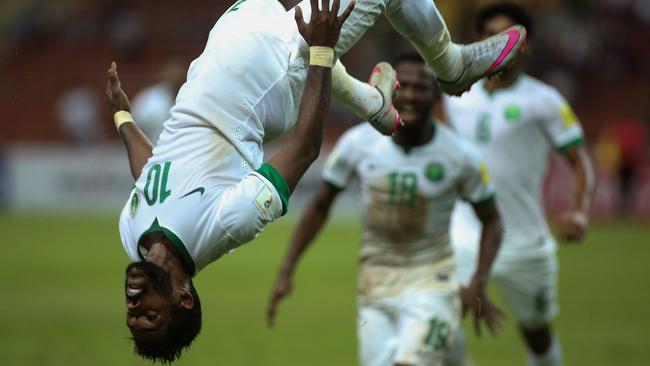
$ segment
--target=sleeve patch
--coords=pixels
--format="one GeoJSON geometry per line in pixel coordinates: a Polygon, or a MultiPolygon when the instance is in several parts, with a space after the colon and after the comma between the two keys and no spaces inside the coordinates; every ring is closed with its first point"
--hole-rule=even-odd
{"type": "Polygon", "coordinates": [[[564,104],[560,109],[560,113],[562,117],[565,126],[568,127],[575,125],[578,121],[576,116],[572,109],[568,104],[564,104]]]}
{"type": "Polygon", "coordinates": [[[274,217],[272,208],[274,203],[273,195],[270,189],[266,185],[260,191],[254,200],[254,204],[263,216],[268,219],[272,219],[274,217]]]}

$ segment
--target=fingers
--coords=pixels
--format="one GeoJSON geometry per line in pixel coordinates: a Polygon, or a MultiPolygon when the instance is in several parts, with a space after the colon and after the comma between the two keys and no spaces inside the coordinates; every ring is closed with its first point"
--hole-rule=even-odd
{"type": "Polygon", "coordinates": [[[326,12],[324,13],[329,14],[330,10],[330,5],[329,0],[322,0],[322,7],[321,11],[326,12]]]}
{"type": "Polygon", "coordinates": [[[294,8],[295,10],[295,20],[299,29],[301,32],[302,34],[302,28],[303,30],[306,25],[303,15],[301,7],[298,5],[294,8]]]}
{"type": "Polygon", "coordinates": [[[276,290],[272,295],[272,297],[267,309],[267,324],[269,328],[273,328],[277,307],[278,301],[280,300],[281,296],[276,290]]]}
{"type": "Polygon", "coordinates": [[[332,16],[337,17],[340,6],[340,0],[334,0],[333,5],[332,3],[331,14],[332,16]]]}
{"type": "MultiPolygon", "coordinates": [[[[356,0],[352,0],[346,9],[341,16],[337,18],[337,22],[339,26],[340,27],[341,27],[350,15],[354,8],[356,4],[356,0]]],[[[337,12],[338,14],[338,10],[337,8],[337,12]]]]}
{"type": "Polygon", "coordinates": [[[475,332],[476,336],[480,338],[481,336],[481,313],[475,310],[473,320],[475,332]]]}
{"type": "Polygon", "coordinates": [[[119,78],[117,72],[117,66],[116,62],[112,61],[110,67],[107,72],[110,84],[113,85],[117,84],[119,82],[119,78]]]}
{"type": "Polygon", "coordinates": [[[311,10],[312,20],[313,18],[313,16],[319,11],[319,7],[318,0],[310,0],[311,10]]]}

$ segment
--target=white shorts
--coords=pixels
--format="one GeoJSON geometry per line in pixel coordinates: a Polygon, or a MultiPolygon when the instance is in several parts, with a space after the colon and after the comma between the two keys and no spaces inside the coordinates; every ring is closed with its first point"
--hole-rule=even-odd
{"type": "Polygon", "coordinates": [[[442,365],[450,343],[458,329],[461,316],[461,306],[457,291],[439,291],[385,299],[359,300],[358,328],[360,346],[359,354],[361,366],[391,366],[398,362],[413,365],[442,365]]]}
{"type": "MultiPolygon", "coordinates": [[[[535,256],[521,257],[510,255],[499,255],[494,262],[491,274],[491,278],[499,289],[506,303],[511,309],[519,324],[524,328],[533,329],[549,324],[558,313],[557,296],[558,262],[554,251],[535,256]]],[[[454,244],[454,255],[456,259],[460,281],[466,286],[469,282],[476,268],[478,253],[477,245],[460,245],[454,244]]]]}

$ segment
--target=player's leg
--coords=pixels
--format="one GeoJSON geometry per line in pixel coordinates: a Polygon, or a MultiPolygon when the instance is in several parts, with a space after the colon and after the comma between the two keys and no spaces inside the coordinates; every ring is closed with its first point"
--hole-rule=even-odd
{"type": "Polygon", "coordinates": [[[401,306],[398,324],[398,346],[393,365],[419,365],[440,366],[444,365],[449,346],[459,327],[461,315],[461,309],[460,300],[456,291],[438,291],[440,292],[424,293],[405,297],[401,306]]]}
{"type": "Polygon", "coordinates": [[[528,259],[502,257],[494,265],[494,279],[500,289],[507,304],[511,308],[519,326],[528,350],[528,365],[533,366],[558,366],[562,364],[562,354],[560,344],[552,332],[551,323],[558,311],[556,299],[557,293],[557,259],[553,253],[528,259]]]}
{"type": "Polygon", "coordinates": [[[357,331],[359,342],[359,361],[362,366],[382,366],[390,364],[396,349],[396,330],[394,322],[387,308],[378,303],[370,303],[360,304],[357,322],[357,331]]]}
{"type": "MultiPolygon", "coordinates": [[[[525,42],[525,30],[521,27],[513,27],[499,34],[482,41],[468,45],[458,45],[452,42],[443,18],[432,0],[357,0],[357,4],[347,23],[343,26],[336,50],[337,57],[346,53],[376,21],[384,12],[394,28],[414,45],[437,75],[442,90],[450,94],[457,95],[469,89],[473,83],[483,77],[495,74],[503,70],[516,56],[525,42]]],[[[310,7],[310,1],[304,0],[299,4],[303,10],[310,7]]],[[[342,8],[353,0],[342,0],[342,8]]]]}
{"type": "Polygon", "coordinates": [[[400,121],[399,114],[392,103],[393,95],[399,85],[395,71],[390,64],[383,62],[376,66],[371,75],[368,83],[361,82],[349,75],[341,62],[337,61],[332,71],[332,92],[335,97],[350,107],[362,118],[368,121],[379,131],[384,134],[389,135],[393,133],[400,121]]]}
{"type": "MultiPolygon", "coordinates": [[[[471,206],[463,202],[457,202],[452,217],[452,222],[450,228],[451,239],[458,276],[460,282],[463,287],[469,284],[477,266],[479,233],[478,224],[473,214],[471,206]]],[[[451,342],[445,365],[448,366],[464,366],[468,363],[467,346],[464,331],[459,329],[451,342]]]]}

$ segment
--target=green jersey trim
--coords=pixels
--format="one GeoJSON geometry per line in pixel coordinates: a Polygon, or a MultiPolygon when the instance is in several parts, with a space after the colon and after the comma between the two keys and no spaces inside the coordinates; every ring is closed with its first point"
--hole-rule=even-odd
{"type": "Polygon", "coordinates": [[[558,147],[557,146],[557,150],[563,153],[565,153],[571,150],[576,147],[581,146],[585,144],[585,141],[583,136],[579,136],[558,147]]]}
{"type": "Polygon", "coordinates": [[[333,191],[337,193],[338,193],[344,190],[345,189],[343,186],[343,188],[336,184],[328,180],[324,179],[323,178],[323,183],[327,186],[333,191]]]}
{"type": "MultiPolygon", "coordinates": [[[[196,267],[194,262],[191,256],[183,243],[180,239],[175,233],[168,229],[164,227],[160,226],[157,217],[154,221],[151,226],[151,227],[142,233],[138,242],[139,243],[145,235],[154,232],[162,232],[165,237],[170,241],[173,246],[180,254],[182,261],[191,276],[195,276],[196,267]]],[[[138,254],[143,261],[145,259],[140,250],[140,246],[138,243],[138,254]]]]}
{"type": "Polygon", "coordinates": [[[474,207],[479,206],[481,206],[494,203],[496,198],[495,195],[496,194],[491,194],[491,195],[479,201],[475,202],[470,202],[474,207]]]}
{"type": "Polygon", "coordinates": [[[285,215],[288,210],[288,206],[290,194],[289,188],[284,178],[271,164],[265,163],[256,171],[266,178],[274,187],[279,194],[282,205],[282,215],[285,215]]]}

